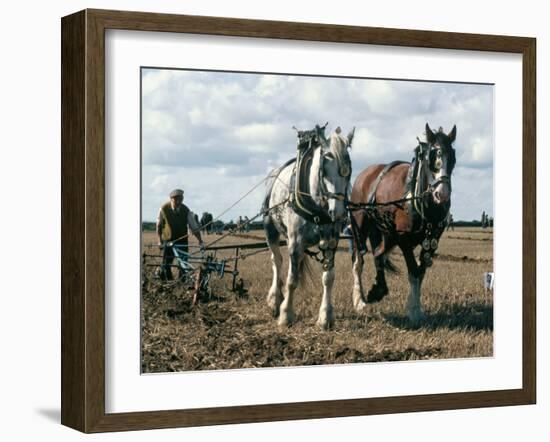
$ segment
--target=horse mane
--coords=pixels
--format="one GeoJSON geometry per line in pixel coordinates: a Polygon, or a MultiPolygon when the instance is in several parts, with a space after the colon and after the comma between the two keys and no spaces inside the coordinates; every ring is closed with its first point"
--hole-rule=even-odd
{"type": "Polygon", "coordinates": [[[345,164],[348,160],[347,161],[348,156],[347,147],[347,141],[345,137],[341,135],[341,131],[338,130],[339,128],[331,134],[330,139],[330,150],[338,161],[338,164],[345,164]]]}

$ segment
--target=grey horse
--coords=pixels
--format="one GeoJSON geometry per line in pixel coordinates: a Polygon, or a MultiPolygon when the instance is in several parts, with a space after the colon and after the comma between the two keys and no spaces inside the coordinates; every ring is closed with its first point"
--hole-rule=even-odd
{"type": "Polygon", "coordinates": [[[267,297],[267,303],[280,326],[290,326],[294,321],[293,294],[298,284],[306,253],[310,247],[318,246],[323,256],[323,273],[322,277],[323,293],[317,324],[324,329],[330,328],[334,322],[331,294],[334,278],[334,258],[342,223],[347,215],[345,206],[351,173],[351,162],[348,150],[353,140],[354,128],[346,137],[342,135],[339,126],[327,139],[323,133],[326,126],[309,131],[298,131],[298,156],[272,172],[269,177],[267,194],[264,203],[264,228],[271,253],[273,275],[272,284],[267,297]],[[281,278],[282,256],[280,249],[280,239],[282,235],[288,241],[289,265],[285,286],[281,278]]]}

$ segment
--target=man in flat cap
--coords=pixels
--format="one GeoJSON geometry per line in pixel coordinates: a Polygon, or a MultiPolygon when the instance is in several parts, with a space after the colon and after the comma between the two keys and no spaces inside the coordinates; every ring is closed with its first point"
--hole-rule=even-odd
{"type": "Polygon", "coordinates": [[[194,235],[197,239],[202,249],[205,247],[201,237],[200,230],[200,226],[196,221],[195,216],[183,202],[184,191],[180,189],[175,189],[170,194],[170,200],[162,205],[159,211],[156,226],[159,246],[163,247],[163,262],[161,268],[160,275],[161,279],[172,279],[171,265],[173,261],[174,257],[173,247],[167,245],[172,244],[185,253],[188,249],[188,225],[194,235]]]}

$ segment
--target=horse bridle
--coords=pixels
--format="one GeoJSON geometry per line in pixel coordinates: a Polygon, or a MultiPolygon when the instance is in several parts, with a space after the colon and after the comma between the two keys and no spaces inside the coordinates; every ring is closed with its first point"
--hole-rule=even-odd
{"type": "Polygon", "coordinates": [[[428,168],[432,175],[431,179],[428,183],[427,192],[433,193],[440,184],[447,184],[451,193],[452,187],[451,176],[446,174],[438,177],[437,180],[433,175],[435,174],[440,170],[441,166],[436,166],[439,159],[436,159],[434,166],[431,165],[430,154],[435,151],[436,152],[441,151],[442,148],[438,145],[425,143],[419,140],[419,144],[416,149],[416,161],[422,164],[426,161],[428,162],[428,168]]]}
{"type": "MultiPolygon", "coordinates": [[[[413,195],[410,204],[414,207],[421,218],[421,225],[417,231],[423,231],[424,238],[421,244],[422,250],[421,249],[422,262],[428,267],[432,265],[432,257],[438,247],[439,243],[437,238],[439,231],[444,228],[446,222],[443,218],[436,223],[426,218],[424,212],[425,196],[427,192],[432,195],[439,185],[443,183],[449,185],[449,191],[452,190],[450,175],[445,174],[436,178],[433,175],[437,173],[441,168],[442,164],[440,158],[441,146],[434,144],[429,144],[418,140],[419,144],[415,150],[416,155],[415,160],[416,165],[411,164],[411,168],[418,173],[412,180],[418,185],[417,181],[420,176],[421,168],[427,164],[431,178],[426,189],[417,193],[417,189],[412,189],[413,195]],[[435,151],[436,157],[433,166],[429,155],[435,151]],[[420,207],[417,205],[420,201],[420,207]]],[[[447,209],[447,213],[450,207],[447,209]]]]}
{"type": "MultiPolygon", "coordinates": [[[[318,176],[320,205],[313,199],[311,194],[302,192],[296,184],[293,205],[295,211],[306,219],[319,226],[336,225],[327,211],[328,199],[334,199],[346,203],[347,199],[346,193],[336,192],[330,192],[327,188],[325,182],[325,162],[329,152],[323,153],[323,148],[327,147],[327,141],[324,135],[326,124],[322,128],[317,125],[313,131],[302,132],[298,131],[299,141],[298,146],[297,165],[294,173],[299,175],[303,160],[309,156],[313,155],[315,147],[320,149],[318,176]],[[307,144],[302,142],[302,138],[306,139],[307,144]],[[300,148],[301,144],[305,147],[300,148]]],[[[333,267],[336,248],[338,243],[338,235],[333,226],[328,232],[324,229],[320,229],[319,252],[315,253],[306,250],[306,253],[322,263],[325,271],[333,267]],[[317,257],[321,253],[321,258],[317,257]]],[[[338,174],[346,179],[346,192],[348,187],[351,174],[351,162],[348,157],[341,161],[337,158],[332,159],[338,162],[338,174]]],[[[299,176],[294,178],[297,183],[301,181],[299,176]]]]}
{"type": "MultiPolygon", "coordinates": [[[[320,196],[322,200],[334,199],[338,201],[345,201],[347,197],[346,193],[336,192],[330,192],[326,187],[324,179],[324,163],[326,155],[321,152],[320,165],[319,170],[319,174],[318,178],[321,192],[320,196]]],[[[351,167],[350,160],[343,164],[339,164],[338,171],[340,176],[347,179],[347,183],[349,183],[352,168],[351,167]]]]}
{"type": "Polygon", "coordinates": [[[451,177],[447,175],[442,175],[444,176],[441,176],[436,180],[428,184],[428,190],[432,193],[434,192],[437,187],[441,184],[447,184],[449,188],[449,191],[452,191],[452,188],[451,177]]]}
{"type": "MultiPolygon", "coordinates": [[[[301,191],[297,186],[295,189],[295,204],[303,211],[309,214],[311,219],[316,224],[327,224],[326,220],[330,218],[325,210],[326,205],[329,199],[333,199],[345,202],[347,197],[346,193],[336,192],[332,192],[327,189],[324,179],[324,166],[325,156],[329,153],[323,153],[322,149],[327,146],[327,141],[324,135],[324,130],[328,123],[323,126],[316,125],[313,130],[305,131],[297,131],[299,140],[298,145],[297,167],[295,173],[299,173],[303,159],[307,157],[309,154],[313,154],[313,150],[317,147],[321,148],[320,157],[320,162],[318,172],[318,179],[320,191],[319,197],[322,201],[317,214],[313,213],[305,207],[301,200],[303,195],[305,195],[313,200],[311,195],[301,191]]],[[[348,179],[348,184],[351,176],[351,164],[347,163],[339,164],[339,175],[348,179]]],[[[295,180],[299,182],[299,176],[295,180]]]]}

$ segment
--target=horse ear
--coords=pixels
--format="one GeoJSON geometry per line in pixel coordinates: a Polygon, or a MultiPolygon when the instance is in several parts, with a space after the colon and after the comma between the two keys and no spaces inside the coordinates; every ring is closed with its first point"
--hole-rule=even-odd
{"type": "Polygon", "coordinates": [[[435,135],[430,128],[428,123],[427,122],[425,128],[426,134],[426,138],[429,143],[433,143],[435,140],[435,135]]]}
{"type": "Polygon", "coordinates": [[[448,135],[449,138],[451,143],[455,141],[456,137],[456,131],[457,133],[456,125],[454,125],[452,130],[451,131],[448,135]]]}
{"type": "Polygon", "coordinates": [[[349,147],[351,148],[351,145],[354,137],[355,127],[353,127],[353,128],[349,133],[347,136],[348,146],[349,147]]]}

